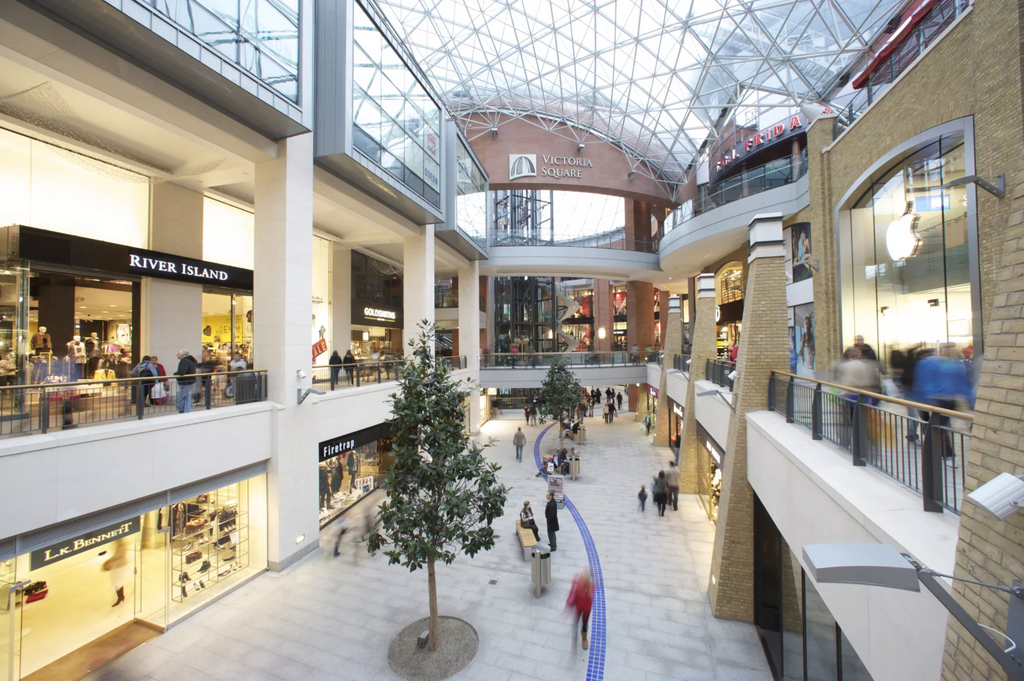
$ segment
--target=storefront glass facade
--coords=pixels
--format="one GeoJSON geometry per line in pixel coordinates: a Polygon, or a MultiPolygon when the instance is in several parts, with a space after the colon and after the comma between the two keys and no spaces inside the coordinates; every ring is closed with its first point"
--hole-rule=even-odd
{"type": "MultiPolygon", "coordinates": [[[[103,646],[139,638],[132,628],[143,627],[160,630],[267,567],[267,514],[266,475],[257,475],[136,516],[131,516],[32,550],[0,564],[0,587],[28,581],[16,631],[5,630],[4,647],[10,648],[10,635],[15,634],[17,655],[14,678],[22,678],[43,669],[43,677],[57,678],[60,669],[46,667],[107,635],[114,637],[103,646]]],[[[2,613],[5,628],[10,626],[9,613],[2,613]]]]}
{"type": "Polygon", "coordinates": [[[769,513],[755,496],[754,511],[754,621],[774,678],[789,681],[871,681],[871,676],[809,577],[777,528],[769,513]]]}
{"type": "Polygon", "coordinates": [[[354,146],[392,176],[436,208],[440,208],[440,109],[362,7],[357,1],[354,5],[354,85],[352,94],[354,146]]]}
{"type": "Polygon", "coordinates": [[[939,137],[898,161],[878,179],[872,182],[841,223],[839,245],[842,297],[842,330],[844,346],[849,348],[858,334],[876,350],[879,360],[887,363],[893,351],[952,343],[955,355],[974,343],[970,255],[972,247],[968,216],[968,192],[965,186],[946,188],[941,186],[966,175],[966,148],[962,131],[939,137]]]}
{"type": "Polygon", "coordinates": [[[299,35],[300,15],[300,2],[296,0],[283,0],[252,2],[233,0],[142,0],[191,33],[225,58],[241,67],[293,102],[299,102],[298,90],[300,43],[299,35]]]}
{"type": "Polygon", "coordinates": [[[478,166],[466,144],[459,137],[456,148],[456,226],[484,249],[487,244],[487,181],[482,169],[478,166]]]}
{"type": "Polygon", "coordinates": [[[328,524],[347,510],[354,504],[382,485],[395,460],[394,452],[388,424],[381,424],[319,443],[319,510],[321,527],[328,524]]]}
{"type": "Polygon", "coordinates": [[[702,451],[698,455],[697,459],[698,467],[698,497],[708,516],[713,522],[717,522],[722,480],[722,467],[725,454],[724,448],[714,441],[698,421],[697,426],[697,440],[702,451]]]}

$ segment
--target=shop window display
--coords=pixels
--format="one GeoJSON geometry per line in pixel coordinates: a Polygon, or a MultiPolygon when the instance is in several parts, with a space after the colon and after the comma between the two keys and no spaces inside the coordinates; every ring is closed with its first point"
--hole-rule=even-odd
{"type": "Polygon", "coordinates": [[[202,599],[208,589],[216,589],[217,585],[230,579],[250,566],[250,523],[247,484],[243,482],[199,495],[170,507],[169,516],[171,531],[171,600],[174,606],[187,604],[189,599],[202,599]]]}
{"type": "Polygon", "coordinates": [[[169,507],[163,507],[75,535],[0,563],[0,588],[27,581],[20,622],[1,612],[0,629],[5,644],[15,637],[15,679],[40,671],[47,678],[65,678],[78,660],[61,660],[73,652],[82,660],[82,650],[94,644],[98,648],[84,655],[102,657],[111,645],[132,647],[142,642],[227,586],[266,568],[266,477],[262,475],[205,493],[169,507]],[[47,669],[53,662],[64,666],[47,669]]]}
{"type": "Polygon", "coordinates": [[[697,427],[698,441],[704,450],[704,455],[698,455],[698,496],[704,508],[712,522],[717,522],[722,482],[722,459],[724,455],[724,449],[717,445],[698,422],[697,427]]]}
{"type": "Polygon", "coordinates": [[[358,501],[383,484],[385,476],[395,462],[391,438],[385,438],[342,451],[320,462],[319,467],[319,507],[321,527],[325,526],[358,501]]]}

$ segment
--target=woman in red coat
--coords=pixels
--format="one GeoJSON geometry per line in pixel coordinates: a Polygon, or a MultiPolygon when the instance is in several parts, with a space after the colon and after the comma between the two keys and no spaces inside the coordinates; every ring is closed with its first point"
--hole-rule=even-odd
{"type": "Polygon", "coordinates": [[[582,619],[582,627],[581,632],[582,646],[585,651],[589,646],[587,635],[589,619],[591,611],[593,598],[593,584],[589,573],[585,571],[574,577],[566,605],[567,609],[572,608],[574,615],[574,637],[576,623],[582,619]]]}

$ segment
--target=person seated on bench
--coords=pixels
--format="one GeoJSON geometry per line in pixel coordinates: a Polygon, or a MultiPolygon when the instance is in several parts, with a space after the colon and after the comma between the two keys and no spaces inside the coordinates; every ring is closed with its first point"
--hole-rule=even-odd
{"type": "Polygon", "coordinates": [[[576,437],[579,432],[580,426],[580,421],[577,420],[564,430],[564,436],[569,438],[575,442],[576,437]]]}
{"type": "Polygon", "coordinates": [[[520,516],[521,524],[524,528],[528,528],[532,530],[537,541],[539,541],[539,530],[534,518],[532,510],[529,501],[525,501],[520,516]]]}
{"type": "Polygon", "coordinates": [[[567,475],[569,471],[568,457],[567,450],[563,448],[560,451],[557,458],[557,468],[563,475],[567,475]]]}

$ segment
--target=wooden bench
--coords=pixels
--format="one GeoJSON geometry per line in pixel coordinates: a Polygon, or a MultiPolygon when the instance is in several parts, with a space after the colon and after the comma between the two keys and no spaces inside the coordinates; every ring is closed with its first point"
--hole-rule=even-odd
{"type": "Polygon", "coordinates": [[[528,558],[530,549],[537,544],[537,540],[531,528],[523,526],[521,519],[516,519],[515,523],[517,531],[518,538],[522,548],[524,560],[528,558]]]}

